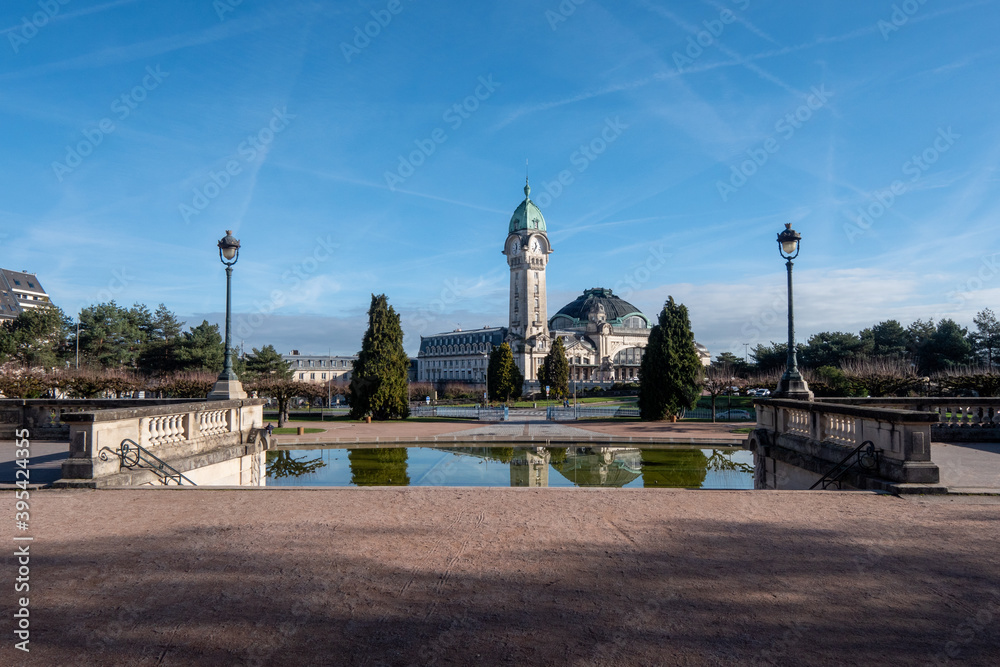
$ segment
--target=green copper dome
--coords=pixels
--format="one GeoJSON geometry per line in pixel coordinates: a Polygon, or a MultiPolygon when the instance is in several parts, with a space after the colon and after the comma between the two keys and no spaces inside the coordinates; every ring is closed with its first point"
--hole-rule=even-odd
{"type": "Polygon", "coordinates": [[[539,208],[530,199],[530,186],[526,183],[524,189],[525,195],[525,199],[515,210],[510,221],[509,229],[509,233],[512,233],[524,230],[546,232],[546,224],[543,216],[539,208]]]}

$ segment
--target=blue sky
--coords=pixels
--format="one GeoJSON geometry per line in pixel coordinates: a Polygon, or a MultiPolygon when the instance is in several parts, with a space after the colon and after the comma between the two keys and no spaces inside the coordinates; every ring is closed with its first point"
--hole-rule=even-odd
{"type": "Polygon", "coordinates": [[[805,237],[795,271],[799,340],[821,330],[856,331],[884,319],[953,318],[966,325],[981,308],[1000,309],[998,44],[1000,1],[927,2],[713,0],[700,2],[562,0],[491,3],[397,1],[342,2],[243,0],[11,0],[0,11],[0,267],[35,271],[57,305],[71,315],[95,302],[164,304],[190,322],[222,321],[225,275],[214,244],[231,228],[243,244],[233,286],[237,341],[316,353],[357,351],[371,294],[384,292],[402,316],[408,351],[415,354],[421,334],[506,323],[508,271],[501,251],[511,213],[521,199],[527,158],[533,198],[543,209],[554,248],[548,268],[549,316],[587,287],[608,286],[653,317],[669,294],[689,306],[695,335],[716,354],[785,337],[784,269],[774,237],[788,221],[805,237]]]}

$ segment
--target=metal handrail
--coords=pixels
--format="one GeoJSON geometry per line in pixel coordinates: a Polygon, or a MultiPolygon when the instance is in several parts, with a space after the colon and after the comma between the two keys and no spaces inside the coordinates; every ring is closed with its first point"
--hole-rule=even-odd
{"type": "Polygon", "coordinates": [[[122,440],[118,450],[113,451],[106,449],[102,450],[98,458],[107,462],[109,451],[120,458],[120,468],[130,469],[138,468],[151,470],[158,475],[164,485],[168,485],[171,480],[179,486],[185,481],[194,487],[196,484],[182,473],[131,439],[126,438],[122,440]]]}
{"type": "Polygon", "coordinates": [[[849,454],[832,468],[808,489],[812,490],[821,484],[824,491],[830,485],[836,483],[838,490],[842,488],[841,478],[854,467],[858,467],[869,472],[877,471],[881,450],[876,450],[873,441],[867,440],[859,445],[849,454]],[[865,451],[861,452],[864,447],[865,451]]]}

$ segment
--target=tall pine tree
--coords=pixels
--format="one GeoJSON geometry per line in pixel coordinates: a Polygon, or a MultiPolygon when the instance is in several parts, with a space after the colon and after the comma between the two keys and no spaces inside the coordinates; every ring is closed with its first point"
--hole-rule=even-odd
{"type": "Polygon", "coordinates": [[[694,407],[699,397],[704,371],[696,351],[687,309],[684,305],[675,303],[671,295],[659,315],[658,324],[651,330],[640,368],[640,386],[638,398],[641,419],[645,421],[662,420],[694,407]]]}
{"type": "Polygon", "coordinates": [[[512,397],[516,397],[520,395],[523,382],[523,375],[517,367],[514,361],[511,349],[508,343],[504,343],[492,349],[487,370],[489,389],[489,400],[494,401],[507,401],[512,397]]]}
{"type": "Polygon", "coordinates": [[[544,375],[543,384],[549,386],[549,395],[559,397],[569,396],[569,366],[562,338],[556,337],[544,361],[544,375]]]}
{"type": "Polygon", "coordinates": [[[408,373],[409,359],[403,348],[403,334],[399,316],[388,303],[386,296],[373,294],[369,311],[369,325],[362,342],[362,348],[354,365],[350,385],[351,417],[358,419],[370,414],[375,421],[409,416],[408,397],[408,373]]]}

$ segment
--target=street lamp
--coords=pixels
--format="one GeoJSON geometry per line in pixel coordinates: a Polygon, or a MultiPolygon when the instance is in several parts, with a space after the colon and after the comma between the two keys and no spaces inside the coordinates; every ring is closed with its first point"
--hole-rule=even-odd
{"type": "Polygon", "coordinates": [[[779,383],[776,391],[772,396],[778,398],[786,398],[812,401],[814,396],[798,369],[794,330],[793,299],[793,283],[792,279],[793,261],[799,254],[800,248],[801,235],[791,228],[791,223],[786,223],[785,230],[778,234],[779,254],[786,260],[788,295],[788,342],[786,370],[779,383]]]}
{"type": "Polygon", "coordinates": [[[482,353],[482,358],[483,356],[485,366],[483,374],[484,378],[485,388],[484,404],[485,402],[486,407],[489,407],[488,382],[488,377],[489,353],[482,353]]]}
{"type": "Polygon", "coordinates": [[[218,242],[220,260],[226,267],[227,282],[226,305],[225,338],[225,350],[224,367],[208,397],[209,400],[225,400],[246,398],[247,394],[243,389],[239,380],[232,368],[231,339],[231,287],[232,267],[238,260],[240,242],[232,236],[232,230],[227,230],[226,236],[218,242]]]}
{"type": "Polygon", "coordinates": [[[76,354],[75,369],[78,370],[79,368],[79,340],[81,325],[78,317],[76,324],[76,339],[75,337],[76,354]]]}

